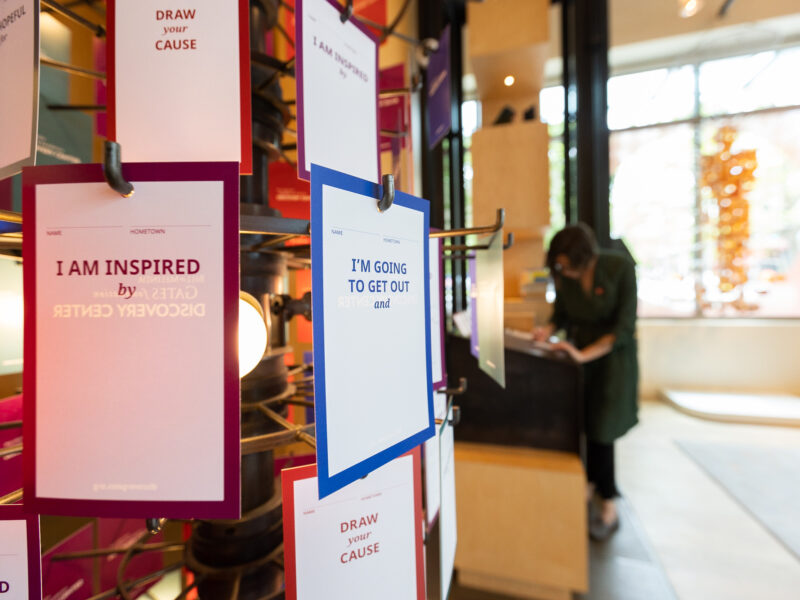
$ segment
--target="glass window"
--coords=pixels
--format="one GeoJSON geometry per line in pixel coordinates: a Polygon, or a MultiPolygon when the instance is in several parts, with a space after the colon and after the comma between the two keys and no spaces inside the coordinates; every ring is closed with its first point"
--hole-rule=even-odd
{"type": "MultiPolygon", "coordinates": [[[[757,164],[751,189],[743,193],[747,206],[745,251],[743,257],[746,281],[739,290],[727,293],[720,289],[720,274],[725,265],[718,252],[720,230],[726,225],[719,209],[720,199],[714,196],[709,188],[704,188],[702,196],[704,269],[703,280],[706,302],[702,313],[707,316],[800,317],[800,141],[795,133],[800,130],[800,109],[737,116],[732,118],[708,120],[701,126],[703,154],[713,154],[716,149],[715,136],[722,126],[732,127],[738,132],[730,151],[734,160],[739,153],[755,150],[757,164]]],[[[739,166],[735,161],[729,165],[732,173],[739,166]]]]}
{"type": "Polygon", "coordinates": [[[685,66],[671,69],[666,68],[612,77],[608,81],[608,125],[610,129],[620,129],[691,118],[694,110],[694,75],[692,66],[685,66]]]}
{"type": "Polygon", "coordinates": [[[612,133],[610,140],[611,188],[610,192],[611,236],[623,239],[637,262],[639,302],[639,314],[646,317],[693,316],[695,312],[695,237],[697,231],[693,128],[689,123],[612,133]]]}

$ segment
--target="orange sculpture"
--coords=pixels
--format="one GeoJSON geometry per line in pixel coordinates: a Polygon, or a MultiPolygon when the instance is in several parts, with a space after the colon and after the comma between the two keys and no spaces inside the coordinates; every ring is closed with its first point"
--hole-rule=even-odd
{"type": "Polygon", "coordinates": [[[738,133],[734,127],[724,126],[717,133],[714,138],[719,144],[716,154],[702,156],[702,185],[708,188],[717,202],[717,251],[716,270],[719,290],[726,293],[738,290],[740,294],[733,304],[738,308],[750,309],[755,307],[745,306],[741,293],[743,285],[748,281],[748,244],[750,236],[749,203],[747,195],[753,188],[755,181],[754,171],[757,167],[757,158],[755,149],[741,150],[733,154],[731,150],[738,133]]]}

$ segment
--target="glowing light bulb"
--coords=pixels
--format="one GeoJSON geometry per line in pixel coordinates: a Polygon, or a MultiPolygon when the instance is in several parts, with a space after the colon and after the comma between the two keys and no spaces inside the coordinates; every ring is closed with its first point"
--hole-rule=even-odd
{"type": "Polygon", "coordinates": [[[246,292],[240,291],[239,306],[239,368],[240,378],[245,376],[259,364],[266,350],[268,335],[264,314],[260,305],[254,297],[246,292]]]}
{"type": "Polygon", "coordinates": [[[504,78],[504,82],[505,86],[509,87],[513,85],[515,83],[515,79],[513,75],[509,75],[504,78]]]}

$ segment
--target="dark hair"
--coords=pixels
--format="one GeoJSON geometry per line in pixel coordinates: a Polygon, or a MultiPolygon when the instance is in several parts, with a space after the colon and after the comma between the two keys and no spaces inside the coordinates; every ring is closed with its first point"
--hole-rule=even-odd
{"type": "Polygon", "coordinates": [[[551,240],[547,254],[547,265],[553,275],[557,275],[556,257],[563,254],[567,257],[572,268],[580,269],[586,266],[597,253],[597,246],[594,234],[590,228],[582,222],[575,225],[568,225],[558,232],[551,240]]]}

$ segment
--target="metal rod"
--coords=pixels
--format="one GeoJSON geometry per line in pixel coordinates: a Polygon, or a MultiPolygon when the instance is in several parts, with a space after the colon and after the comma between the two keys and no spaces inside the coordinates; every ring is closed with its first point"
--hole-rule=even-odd
{"type": "MultiPolygon", "coordinates": [[[[124,583],[124,587],[131,589],[153,582],[159,579],[163,576],[184,566],[184,562],[179,562],[154,572],[148,575],[135,580],[129,581],[124,583]]],[[[107,600],[121,594],[124,598],[128,596],[127,591],[122,591],[116,587],[86,599],[88,600],[107,600]]]]}
{"type": "Polygon", "coordinates": [[[48,104],[47,109],[55,111],[77,111],[98,112],[107,111],[107,105],[82,105],[60,104],[48,104]]]}
{"type": "Polygon", "coordinates": [[[8,422],[0,423],[0,431],[5,430],[20,428],[22,427],[22,421],[20,420],[18,421],[12,421],[8,422]]]}
{"type": "Polygon", "coordinates": [[[483,235],[493,233],[500,230],[504,226],[505,214],[504,209],[497,209],[497,219],[494,225],[478,227],[455,229],[438,231],[430,233],[430,238],[439,238],[458,237],[466,235],[483,235]]]}
{"type": "Polygon", "coordinates": [[[45,6],[48,9],[81,26],[93,32],[96,37],[105,37],[106,32],[103,26],[94,23],[77,14],[68,8],[52,0],[41,0],[41,5],[45,6]]]}
{"type": "Polygon", "coordinates": [[[194,590],[206,577],[205,575],[195,575],[194,581],[188,586],[184,588],[181,592],[174,600],[184,600],[190,592],[194,590]]]}
{"type": "Polygon", "coordinates": [[[5,448],[0,449],[0,457],[2,457],[16,454],[21,453],[23,448],[22,443],[18,445],[12,446],[5,448]]]}
{"type": "Polygon", "coordinates": [[[285,419],[279,414],[267,407],[259,404],[258,408],[267,416],[288,430],[294,430],[296,438],[306,443],[316,449],[316,438],[303,431],[303,426],[299,426],[292,423],[285,419]]]}
{"type": "Polygon", "coordinates": [[[23,498],[23,489],[19,489],[4,496],[0,498],[0,505],[14,504],[23,498]]]}
{"type": "Polygon", "coordinates": [[[92,70],[43,57],[40,57],[40,64],[46,66],[54,68],[76,75],[83,76],[88,78],[104,80],[106,79],[106,75],[97,71],[92,70]]]}
{"type": "MultiPolygon", "coordinates": [[[[50,558],[54,561],[62,561],[113,555],[126,553],[130,548],[126,547],[124,548],[112,548],[56,554],[50,558]]],[[[185,544],[181,543],[165,542],[159,543],[143,544],[134,549],[134,553],[140,553],[152,551],[160,551],[165,552],[181,550],[185,549],[185,544]]]]}
{"type": "Polygon", "coordinates": [[[9,223],[22,224],[22,217],[21,213],[0,209],[0,221],[8,222],[9,223]]]}

